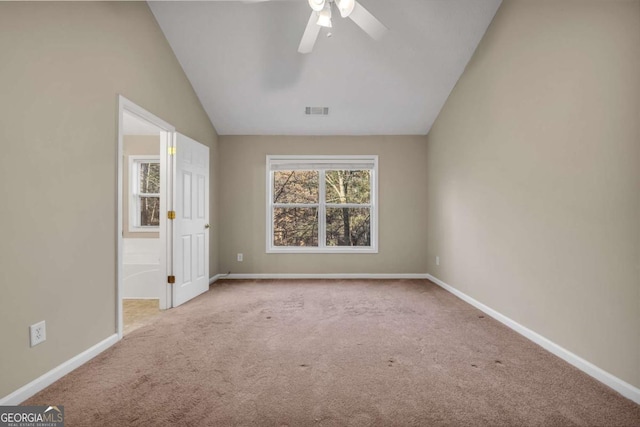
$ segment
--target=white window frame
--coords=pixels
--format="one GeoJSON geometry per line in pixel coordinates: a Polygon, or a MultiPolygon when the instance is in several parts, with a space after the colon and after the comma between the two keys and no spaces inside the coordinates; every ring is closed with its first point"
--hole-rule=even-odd
{"type": "Polygon", "coordinates": [[[130,184],[129,189],[130,193],[129,204],[129,232],[151,232],[155,233],[159,232],[160,226],[144,226],[140,225],[140,197],[160,197],[160,193],[138,193],[139,177],[139,167],[140,163],[156,163],[160,164],[160,155],[129,155],[129,180],[130,184]]]}
{"type": "Polygon", "coordinates": [[[318,155],[267,155],[266,160],[266,253],[366,253],[378,253],[378,155],[334,155],[330,156],[318,155]],[[273,204],[273,185],[274,173],[273,168],[277,165],[283,165],[288,164],[316,164],[333,165],[327,170],[341,170],[340,165],[374,164],[372,167],[364,167],[360,170],[371,170],[370,197],[370,205],[354,204],[327,204],[325,198],[326,190],[325,171],[311,168],[297,170],[319,170],[319,188],[318,203],[301,205],[295,204],[286,204],[291,207],[318,207],[318,247],[300,246],[293,246],[287,247],[274,245],[273,230],[273,213],[277,204],[273,204]],[[370,210],[371,246],[326,246],[326,207],[359,207],[368,206],[370,210]]]}

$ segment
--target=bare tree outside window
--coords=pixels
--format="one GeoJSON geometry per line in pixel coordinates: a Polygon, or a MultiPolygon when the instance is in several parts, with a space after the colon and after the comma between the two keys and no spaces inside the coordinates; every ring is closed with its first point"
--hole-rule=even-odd
{"type": "Polygon", "coordinates": [[[284,247],[319,246],[320,230],[319,218],[320,212],[324,212],[325,242],[326,247],[337,247],[354,246],[367,247],[371,246],[371,172],[367,170],[293,170],[291,171],[274,171],[272,195],[273,199],[273,245],[284,247]],[[324,191],[324,200],[320,200],[320,192],[324,191]]]}
{"type": "Polygon", "coordinates": [[[283,206],[274,208],[273,217],[274,225],[273,232],[274,246],[318,246],[318,229],[319,175],[317,171],[276,171],[274,175],[273,202],[277,204],[292,204],[292,208],[283,206]]]}
{"type": "Polygon", "coordinates": [[[150,162],[140,161],[138,164],[138,188],[137,197],[139,221],[139,226],[144,227],[159,227],[160,221],[160,166],[158,162],[150,162]]]}
{"type": "Polygon", "coordinates": [[[344,171],[326,171],[325,175],[326,185],[326,246],[371,246],[370,218],[370,184],[371,180],[370,171],[366,170],[353,171],[348,170],[344,171]],[[362,207],[356,205],[368,205],[362,207]]]}

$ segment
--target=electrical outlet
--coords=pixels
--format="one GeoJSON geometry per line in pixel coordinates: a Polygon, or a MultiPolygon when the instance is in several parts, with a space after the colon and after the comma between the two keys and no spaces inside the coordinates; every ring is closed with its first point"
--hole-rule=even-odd
{"type": "Polygon", "coordinates": [[[439,256],[437,256],[435,257],[436,265],[439,266],[440,264],[440,260],[439,256]]]}
{"type": "Polygon", "coordinates": [[[237,261],[239,262],[243,262],[243,253],[238,253],[237,256],[237,261]]]}
{"type": "Polygon", "coordinates": [[[44,320],[35,324],[34,324],[29,327],[30,333],[30,346],[32,347],[45,341],[46,339],[46,325],[44,320]]]}

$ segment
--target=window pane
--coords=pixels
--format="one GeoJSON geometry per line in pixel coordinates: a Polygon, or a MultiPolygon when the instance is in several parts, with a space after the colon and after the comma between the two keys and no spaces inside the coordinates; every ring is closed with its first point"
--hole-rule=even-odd
{"type": "Polygon", "coordinates": [[[160,201],[159,197],[140,197],[140,226],[159,226],[160,220],[159,216],[160,210],[160,201]]]}
{"type": "Polygon", "coordinates": [[[274,222],[274,246],[310,246],[314,247],[318,246],[318,225],[317,208],[275,208],[273,220],[274,222]]]}
{"type": "Polygon", "coordinates": [[[274,175],[273,203],[318,203],[319,172],[315,171],[275,171],[274,175]]]}
{"type": "Polygon", "coordinates": [[[370,208],[327,208],[326,217],[326,246],[371,246],[370,208]]]}
{"type": "Polygon", "coordinates": [[[160,193],[160,167],[159,163],[155,163],[141,162],[139,165],[139,174],[140,184],[139,188],[141,193],[154,194],[160,193]]]}
{"type": "Polygon", "coordinates": [[[346,203],[365,204],[370,204],[370,171],[366,170],[348,171],[350,170],[340,171],[335,170],[333,171],[326,171],[325,177],[326,183],[326,203],[344,204],[346,203]]]}

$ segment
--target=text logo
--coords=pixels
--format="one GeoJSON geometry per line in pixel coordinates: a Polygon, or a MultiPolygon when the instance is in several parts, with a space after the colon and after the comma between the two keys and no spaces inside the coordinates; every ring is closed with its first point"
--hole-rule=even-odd
{"type": "Polygon", "coordinates": [[[0,427],[64,427],[64,407],[60,405],[56,406],[0,406],[0,427]]]}

